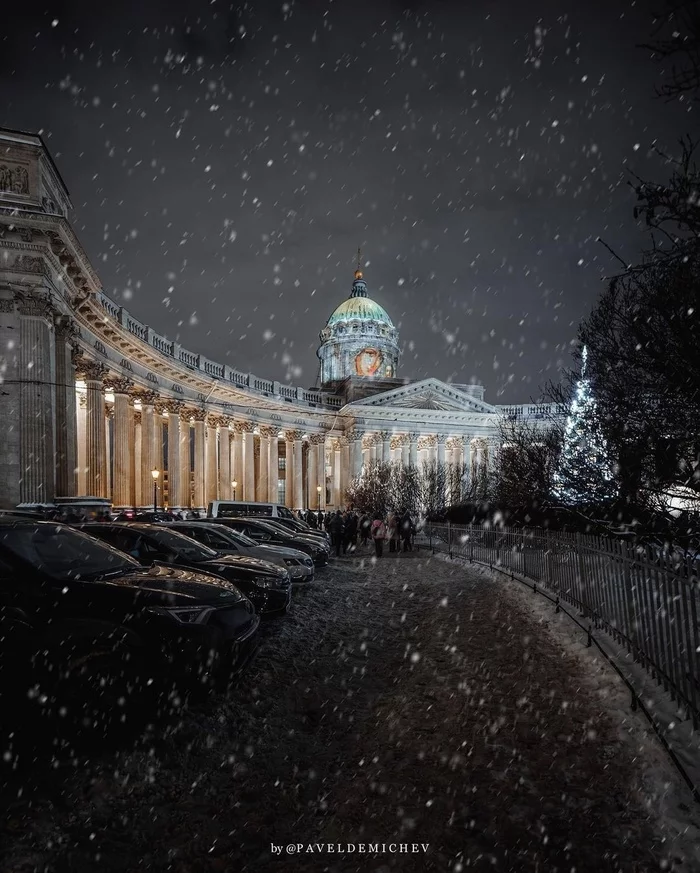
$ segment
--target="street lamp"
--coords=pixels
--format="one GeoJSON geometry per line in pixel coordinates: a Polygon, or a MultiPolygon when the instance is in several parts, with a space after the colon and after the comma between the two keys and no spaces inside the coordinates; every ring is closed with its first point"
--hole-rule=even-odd
{"type": "Polygon", "coordinates": [[[318,496],[318,509],[320,512],[321,506],[321,500],[322,486],[317,484],[317,488],[316,488],[318,496]]]}
{"type": "Polygon", "coordinates": [[[154,513],[157,512],[157,483],[159,476],[159,470],[154,468],[151,472],[153,479],[154,490],[153,491],[154,513]]]}
{"type": "Polygon", "coordinates": [[[238,484],[236,480],[232,480],[231,484],[233,492],[233,499],[235,502],[236,498],[236,494],[237,484],[238,484]]]}

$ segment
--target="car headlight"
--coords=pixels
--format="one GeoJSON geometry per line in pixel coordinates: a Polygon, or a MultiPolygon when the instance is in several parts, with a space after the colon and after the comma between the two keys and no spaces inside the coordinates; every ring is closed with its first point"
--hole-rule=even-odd
{"type": "Polygon", "coordinates": [[[311,558],[307,557],[303,558],[303,562],[307,567],[311,567],[313,566],[313,562],[311,558]]]}
{"type": "Polygon", "coordinates": [[[181,624],[202,624],[212,611],[212,607],[198,606],[190,606],[186,607],[153,607],[147,610],[153,614],[166,617],[181,624]]]}
{"type": "Polygon", "coordinates": [[[257,576],[253,578],[253,583],[257,586],[269,589],[280,587],[284,585],[288,577],[288,573],[285,572],[284,577],[280,576],[279,577],[273,576],[257,576]]]}

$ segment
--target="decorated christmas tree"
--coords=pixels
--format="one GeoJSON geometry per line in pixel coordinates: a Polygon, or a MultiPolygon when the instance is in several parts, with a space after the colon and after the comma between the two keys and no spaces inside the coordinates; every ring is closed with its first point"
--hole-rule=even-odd
{"type": "Polygon", "coordinates": [[[614,471],[605,439],[601,434],[596,402],[590,380],[586,374],[588,352],[583,346],[581,371],[570,406],[565,426],[561,454],[558,467],[554,477],[554,497],[570,505],[585,504],[598,504],[614,497],[616,492],[614,471]]]}

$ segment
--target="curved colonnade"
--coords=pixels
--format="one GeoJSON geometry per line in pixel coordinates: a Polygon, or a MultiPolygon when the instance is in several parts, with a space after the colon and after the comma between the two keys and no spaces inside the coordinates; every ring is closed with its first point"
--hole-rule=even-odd
{"type": "Polygon", "coordinates": [[[107,297],[68,220],[70,201],[59,175],[39,137],[1,133],[11,174],[13,161],[26,167],[27,188],[0,191],[0,495],[3,505],[51,502],[56,496],[87,495],[110,497],[116,508],[153,505],[153,470],[159,470],[160,504],[201,509],[212,499],[237,499],[282,502],[293,508],[341,507],[348,482],[370,459],[417,464],[425,460],[466,465],[467,470],[488,463],[502,414],[514,410],[474,401],[474,408],[420,408],[416,401],[378,404],[376,399],[347,403],[341,394],[303,389],[248,375],[189,351],[153,331],[107,297]]]}

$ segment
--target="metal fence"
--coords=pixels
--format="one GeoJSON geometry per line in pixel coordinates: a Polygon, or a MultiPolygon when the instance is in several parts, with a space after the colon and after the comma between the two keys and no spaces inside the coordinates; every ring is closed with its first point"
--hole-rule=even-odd
{"type": "Polygon", "coordinates": [[[695,729],[700,723],[700,685],[699,566],[696,560],[673,552],[592,535],[545,531],[541,529],[486,529],[480,526],[447,525],[427,525],[423,532],[431,549],[524,576],[550,590],[556,602],[560,600],[576,607],[589,622],[589,628],[602,629],[627,650],[676,701],[686,708],[695,729]]]}

